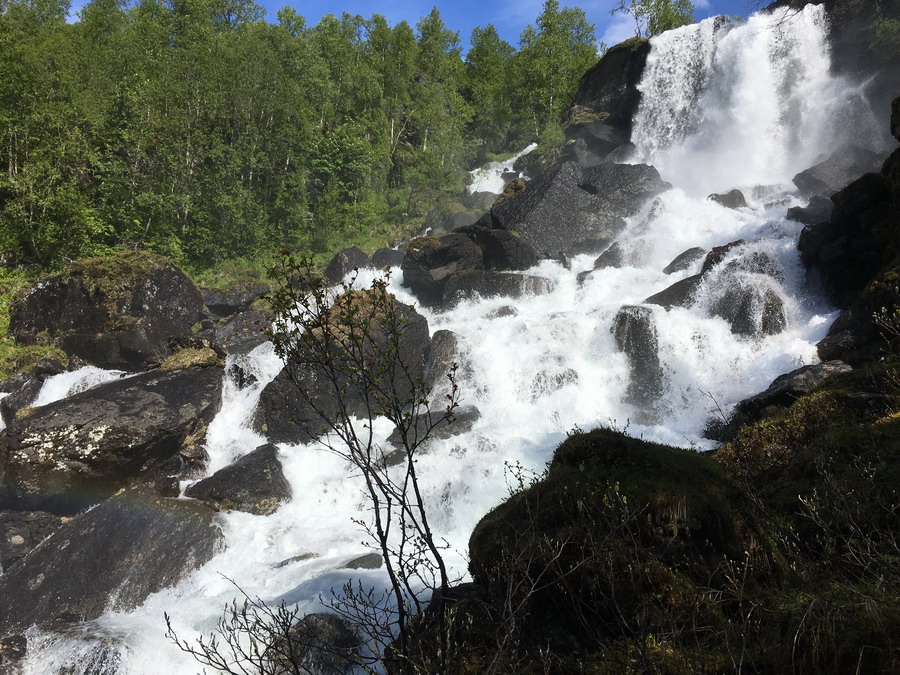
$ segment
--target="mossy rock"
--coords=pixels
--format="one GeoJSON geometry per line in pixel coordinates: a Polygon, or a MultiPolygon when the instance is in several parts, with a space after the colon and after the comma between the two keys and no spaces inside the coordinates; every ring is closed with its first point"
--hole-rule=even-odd
{"type": "Polygon", "coordinates": [[[223,362],[214,349],[207,347],[200,348],[186,348],[179,351],[166,358],[160,366],[160,370],[164,372],[194,368],[213,366],[224,366],[223,362]]]}

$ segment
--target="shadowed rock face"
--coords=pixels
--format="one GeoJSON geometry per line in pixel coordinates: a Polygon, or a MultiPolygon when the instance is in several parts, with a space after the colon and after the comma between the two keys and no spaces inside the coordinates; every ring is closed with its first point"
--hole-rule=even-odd
{"type": "Polygon", "coordinates": [[[71,513],[108,496],[133,481],[157,482],[171,490],[176,476],[184,470],[185,460],[180,454],[189,443],[198,441],[220,406],[222,368],[211,367],[165,373],[151,372],[104,384],[40,408],[14,422],[0,437],[0,469],[7,494],[0,493],[3,501],[11,500],[14,508],[44,509],[60,513],[71,513]]]}
{"type": "Polygon", "coordinates": [[[167,353],[169,339],[189,336],[194,323],[198,320],[204,303],[200,292],[184,273],[165,259],[144,252],[101,259],[80,261],[72,264],[65,272],[43,279],[16,300],[10,310],[10,333],[19,343],[30,344],[51,342],[99,367],[138,370],[163,359],[167,353]]]}
{"type": "Polygon", "coordinates": [[[616,315],[611,329],[617,348],[626,354],[628,358],[631,374],[626,400],[645,411],[651,409],[662,392],[663,386],[663,375],[658,352],[658,340],[652,310],[641,306],[623,306],[616,315]]]}
{"type": "Polygon", "coordinates": [[[222,534],[213,523],[214,510],[197,502],[157,497],[129,490],[66,522],[52,535],[0,577],[0,597],[4,597],[4,610],[0,615],[0,636],[25,630],[29,625],[90,620],[99,616],[107,609],[128,610],[138,605],[152,593],[175,584],[187,573],[208,561],[218,549],[222,534]]]}

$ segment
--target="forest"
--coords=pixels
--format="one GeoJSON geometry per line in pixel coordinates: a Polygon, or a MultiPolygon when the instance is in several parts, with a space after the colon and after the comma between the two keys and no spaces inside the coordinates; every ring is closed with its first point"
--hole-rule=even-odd
{"type": "Polygon", "coordinates": [[[523,31],[517,48],[501,39],[493,25],[475,29],[465,56],[459,35],[447,27],[436,8],[412,26],[404,22],[391,26],[383,16],[328,15],[312,27],[293,9],[286,7],[272,20],[251,0],[91,0],[72,21],[67,0],[0,0],[0,145],[5,166],[0,174],[0,254],[5,264],[53,268],[77,258],[124,249],[144,249],[165,255],[195,272],[236,260],[263,260],[282,249],[323,256],[346,245],[402,239],[422,225],[439,220],[465,186],[465,171],[497,153],[510,153],[537,139],[550,156],[562,146],[564,120],[579,78],[599,57],[593,27],[580,9],[561,8],[557,0],[547,0],[534,23],[523,31]]]}

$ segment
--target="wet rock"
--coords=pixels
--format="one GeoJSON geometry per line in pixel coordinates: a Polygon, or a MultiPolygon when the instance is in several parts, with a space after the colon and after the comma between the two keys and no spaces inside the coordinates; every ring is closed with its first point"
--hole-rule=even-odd
{"type": "Polygon", "coordinates": [[[498,319],[518,315],[518,311],[513,307],[508,305],[504,305],[486,314],[484,318],[491,319],[498,319]]]}
{"type": "Polygon", "coordinates": [[[774,407],[786,408],[799,398],[810,394],[826,380],[836,374],[851,372],[853,368],[840,361],[831,361],[817,364],[804,366],[776,378],[766,390],[738,403],[727,424],[716,440],[729,441],[736,436],[741,427],[758,421],[764,418],[768,410],[774,407]]]}
{"type": "Polygon", "coordinates": [[[616,314],[611,330],[617,349],[627,355],[631,376],[626,397],[629,403],[646,410],[651,409],[663,391],[664,381],[658,350],[658,339],[652,310],[646,307],[625,305],[616,314]]]}
{"type": "Polygon", "coordinates": [[[214,511],[203,504],[178,499],[160,498],[133,490],[127,490],[63,524],[50,538],[46,539],[0,578],[0,596],[4,597],[7,609],[0,616],[0,634],[8,635],[34,624],[43,625],[63,616],[75,621],[93,620],[108,609],[124,611],[134,608],[151,594],[175,584],[186,574],[209,560],[220,546],[221,533],[213,523],[214,511]]]}
{"type": "Polygon", "coordinates": [[[36,409],[28,416],[15,421],[0,438],[0,471],[5,484],[22,508],[51,511],[55,513],[72,513],[100,500],[133,481],[160,482],[160,489],[175,489],[175,477],[185,470],[185,459],[180,454],[186,446],[201,438],[220,405],[222,368],[203,368],[168,373],[150,372],[103,384],[67,398],[36,409]]]}
{"type": "Polygon", "coordinates": [[[10,311],[10,334],[22,344],[54,343],[64,350],[100,367],[138,370],[160,361],[167,353],[167,343],[171,338],[189,336],[193,325],[199,318],[204,304],[200,292],[182,271],[163,258],[148,253],[138,252],[72,263],[64,272],[43,279],[15,300],[10,311]]]}
{"type": "Polygon", "coordinates": [[[759,251],[752,251],[733,260],[729,261],[723,269],[721,274],[730,275],[741,273],[761,275],[776,280],[780,282],[784,280],[784,272],[780,263],[767,253],[759,251]]]}
{"type": "Polygon", "coordinates": [[[605,207],[624,217],[636,214],[646,201],[654,196],[671,188],[670,184],[662,180],[658,172],[653,166],[645,164],[619,164],[608,163],[598,166],[584,169],[579,187],[597,196],[605,207]]]}
{"type": "Polygon", "coordinates": [[[794,176],[793,181],[802,194],[807,195],[819,194],[829,196],[863,174],[880,169],[882,159],[878,154],[867,149],[852,145],[845,145],[839,148],[826,159],[794,176]]]}
{"type": "MultiPolygon", "coordinates": [[[[411,447],[421,444],[427,435],[427,440],[436,440],[449,438],[470,431],[481,415],[477,407],[470,405],[463,405],[456,408],[453,412],[452,420],[446,418],[445,410],[439,409],[418,416],[415,421],[415,425],[411,425],[408,431],[407,439],[411,447]]],[[[387,440],[389,444],[402,449],[403,433],[401,429],[395,428],[387,440]]],[[[394,457],[393,452],[385,456],[385,463],[389,466],[394,465],[389,457],[394,457]]],[[[404,457],[401,450],[400,461],[404,457]]]]}
{"type": "Polygon", "coordinates": [[[695,262],[703,258],[706,254],[705,248],[695,247],[687,250],[677,256],[662,270],[666,275],[685,270],[692,266],[695,262]]]}
{"type": "Polygon", "coordinates": [[[624,252],[620,242],[615,242],[594,261],[593,269],[596,270],[610,268],[621,268],[624,264],[624,252]]]}
{"type": "Polygon", "coordinates": [[[218,510],[227,511],[237,510],[258,515],[270,515],[283,503],[291,499],[291,487],[283,473],[277,446],[270,444],[266,444],[239,458],[235,462],[187,488],[185,495],[209,504],[218,510]]]}
{"type": "Polygon", "coordinates": [[[713,268],[724,260],[727,255],[734,249],[747,244],[745,240],[741,239],[717,247],[713,247],[710,252],[707,253],[701,270],[701,274],[706,274],[713,268]]]}
{"type": "Polygon", "coordinates": [[[830,218],[833,208],[833,202],[828,198],[818,195],[814,195],[805,207],[792,207],[787,210],[787,219],[807,225],[812,225],[830,220],[830,218]]]}
{"type": "Polygon", "coordinates": [[[893,136],[900,142],[900,97],[893,99],[891,106],[890,131],[893,136]]]}
{"type": "Polygon", "coordinates": [[[219,317],[228,317],[245,310],[254,302],[271,291],[271,287],[267,284],[253,281],[242,281],[222,289],[200,289],[206,307],[214,314],[219,317]]]}
{"type": "Polygon", "coordinates": [[[456,232],[464,234],[469,237],[482,249],[484,266],[487,270],[504,271],[519,271],[526,270],[537,264],[539,258],[535,249],[515,232],[493,229],[477,225],[471,225],[465,227],[457,228],[456,232]]]}
{"type": "Polygon", "coordinates": [[[268,341],[268,337],[264,332],[272,323],[269,316],[257,311],[249,310],[240,313],[228,319],[214,329],[213,338],[216,344],[220,345],[228,354],[246,354],[264,342],[268,341]]]}
{"type": "Polygon", "coordinates": [[[62,525],[62,518],[50,513],[39,511],[0,511],[0,573],[4,572],[62,525]]]}
{"type": "Polygon", "coordinates": [[[758,337],[780,333],[786,328],[787,324],[783,303],[779,295],[770,288],[763,287],[746,278],[729,277],[724,280],[724,288],[713,303],[710,310],[712,315],[721,317],[728,322],[733,333],[748,337],[758,337]]]}
{"type": "Polygon", "coordinates": [[[326,673],[330,675],[350,674],[357,662],[355,654],[362,645],[362,640],[341,618],[332,614],[315,613],[307,615],[290,628],[288,638],[291,642],[290,650],[285,646],[277,646],[271,650],[270,662],[275,666],[274,675],[286,675],[290,673],[326,673]],[[287,654],[292,654],[292,659],[288,658],[287,654]]]}
{"type": "Polygon", "coordinates": [[[361,269],[369,266],[369,256],[356,246],[344,249],[336,254],[329,263],[324,272],[325,277],[331,282],[336,284],[341,282],[345,276],[355,269],[361,269]]]}
{"type": "MultiPolygon", "coordinates": [[[[296,363],[288,364],[262,392],[255,416],[254,428],[273,442],[305,442],[320,436],[327,426],[322,414],[334,419],[340,405],[348,414],[367,418],[369,413],[376,413],[375,403],[353,388],[354,378],[348,374],[348,368],[336,344],[337,351],[331,363],[335,368],[335,377],[331,378],[323,369],[324,364],[315,355],[310,359],[302,355],[296,363]],[[344,390],[342,402],[336,399],[336,388],[344,390]]],[[[396,300],[391,296],[389,300],[398,313],[398,324],[402,326],[395,368],[383,369],[383,386],[390,387],[401,402],[411,395],[413,388],[424,377],[426,360],[431,346],[427,320],[412,307],[396,300]]],[[[373,348],[388,349],[386,336],[374,331],[371,335],[373,348]]],[[[361,311],[367,311],[367,291],[358,291],[354,297],[361,311]]],[[[339,320],[335,324],[335,331],[340,329],[339,320]]]]}
{"type": "Polygon", "coordinates": [[[727,208],[733,209],[744,208],[748,206],[743,193],[737,189],[733,189],[728,192],[719,194],[715,193],[708,195],[707,199],[717,203],[727,208]]]}
{"type": "Polygon", "coordinates": [[[556,391],[570,384],[578,383],[579,377],[577,371],[570,368],[565,369],[547,370],[547,369],[539,371],[535,376],[531,385],[531,400],[535,401],[556,391]]]}
{"type": "Polygon", "coordinates": [[[674,307],[687,307],[692,304],[696,293],[702,282],[702,274],[697,274],[676,282],[664,290],[649,297],[644,300],[644,304],[653,304],[663,306],[668,310],[674,307]]]}
{"type": "Polygon", "coordinates": [[[408,246],[402,266],[404,286],[410,288],[420,301],[427,305],[437,305],[442,301],[444,294],[444,287],[450,276],[457,272],[465,270],[480,270],[484,268],[483,250],[467,236],[460,233],[453,233],[440,238],[425,237],[412,240],[408,246]]]}
{"type": "Polygon", "coordinates": [[[0,672],[15,675],[19,672],[18,668],[19,664],[26,655],[27,645],[27,639],[25,635],[11,635],[9,636],[0,638],[0,672]]]}
{"type": "Polygon", "coordinates": [[[384,563],[382,556],[378,553],[372,552],[351,560],[344,564],[342,567],[349,569],[364,569],[369,570],[380,569],[384,563]]]}
{"type": "Polygon", "coordinates": [[[542,295],[552,292],[555,284],[547,278],[511,272],[497,272],[480,270],[470,271],[466,270],[454,274],[447,279],[444,290],[444,306],[451,306],[463,300],[470,300],[476,297],[486,298],[499,297],[519,298],[530,295],[542,295]]]}
{"type": "Polygon", "coordinates": [[[458,336],[453,331],[442,329],[435,332],[431,339],[431,348],[426,365],[425,384],[427,390],[432,390],[436,388],[449,385],[448,377],[456,363],[458,365],[459,353],[458,336]]]}
{"type": "Polygon", "coordinates": [[[375,251],[371,259],[371,265],[379,270],[387,267],[398,267],[402,265],[405,255],[405,251],[388,248],[383,248],[375,251]]]}
{"type": "Polygon", "coordinates": [[[171,355],[164,360],[158,369],[162,372],[168,372],[193,368],[200,368],[212,366],[220,366],[224,365],[216,351],[209,347],[199,347],[201,348],[188,347],[177,352],[171,355]]]}
{"type": "Polygon", "coordinates": [[[39,394],[47,378],[65,371],[64,367],[56,361],[48,359],[40,362],[30,373],[17,375],[0,383],[0,391],[9,394],[0,400],[0,413],[6,425],[11,424],[20,410],[30,405],[39,394]]]}

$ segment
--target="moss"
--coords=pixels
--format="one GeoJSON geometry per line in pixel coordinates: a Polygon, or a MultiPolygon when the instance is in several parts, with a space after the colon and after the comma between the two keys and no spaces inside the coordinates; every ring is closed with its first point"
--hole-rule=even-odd
{"type": "Polygon", "coordinates": [[[160,366],[160,370],[165,372],[170,371],[219,365],[224,365],[214,350],[208,347],[201,348],[189,348],[183,349],[167,357],[160,366]]]}

